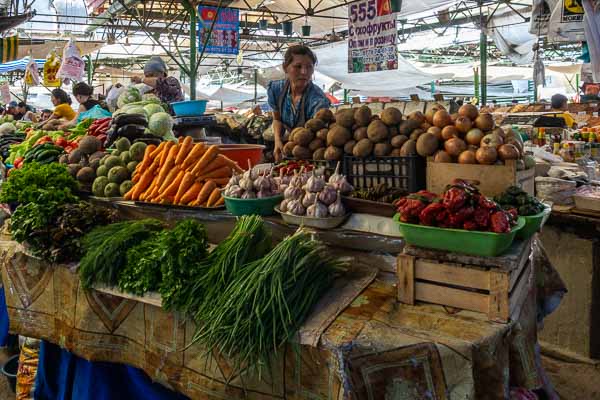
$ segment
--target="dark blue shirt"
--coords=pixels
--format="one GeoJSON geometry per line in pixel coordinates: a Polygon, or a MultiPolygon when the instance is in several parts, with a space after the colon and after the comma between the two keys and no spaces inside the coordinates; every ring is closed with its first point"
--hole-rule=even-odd
{"type": "MultiPolygon", "coordinates": [[[[269,104],[272,109],[279,112],[281,116],[281,121],[288,127],[293,129],[297,124],[299,118],[301,101],[295,108],[292,104],[292,98],[290,89],[286,92],[281,111],[279,108],[279,98],[283,91],[285,86],[286,80],[276,80],[269,83],[267,91],[269,104]]],[[[330,102],[323,91],[310,81],[305,93],[305,122],[310,119],[321,109],[330,108],[330,102]]]]}

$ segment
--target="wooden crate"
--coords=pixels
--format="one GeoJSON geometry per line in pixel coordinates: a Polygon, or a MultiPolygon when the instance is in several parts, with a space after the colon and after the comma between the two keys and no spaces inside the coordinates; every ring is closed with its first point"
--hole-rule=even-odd
{"type": "Polygon", "coordinates": [[[482,193],[487,196],[495,196],[505,191],[508,187],[513,185],[521,187],[527,193],[534,195],[535,185],[535,168],[531,168],[527,170],[517,171],[516,160],[508,160],[505,165],[489,165],[469,164],[447,163],[434,163],[432,158],[429,158],[427,164],[427,190],[436,193],[442,193],[447,185],[457,178],[479,181],[479,188],[482,193]]]}
{"type": "Polygon", "coordinates": [[[514,243],[504,256],[496,257],[477,257],[407,246],[398,258],[397,268],[398,288],[397,300],[408,305],[420,301],[485,313],[489,320],[506,323],[517,316],[530,288],[532,269],[529,257],[531,250],[531,241],[519,241],[514,243]]]}

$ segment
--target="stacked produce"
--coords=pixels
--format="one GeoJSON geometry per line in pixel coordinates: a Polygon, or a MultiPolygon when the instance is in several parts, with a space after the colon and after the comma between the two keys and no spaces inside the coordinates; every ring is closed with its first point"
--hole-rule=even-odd
{"type": "Polygon", "coordinates": [[[276,176],[284,177],[282,176],[293,176],[297,172],[303,171],[308,172],[312,171],[314,169],[314,165],[307,161],[303,160],[286,160],[276,164],[273,171],[276,176]]]}
{"type": "Polygon", "coordinates": [[[506,211],[493,201],[480,194],[474,186],[462,180],[456,179],[441,196],[423,190],[400,199],[396,204],[401,222],[449,228],[492,232],[497,233],[505,233],[510,232],[512,226],[516,224],[517,215],[514,209],[506,211]]]}
{"type": "Polygon", "coordinates": [[[279,207],[281,212],[299,216],[305,216],[317,218],[338,217],[346,215],[346,210],[342,202],[342,195],[351,193],[354,189],[347,181],[345,177],[338,172],[339,168],[339,164],[334,174],[326,181],[323,176],[319,176],[314,171],[311,173],[296,174],[285,187],[284,192],[284,199],[279,207]]]}
{"type": "Polygon", "coordinates": [[[200,143],[194,145],[191,137],[187,137],[179,143],[163,142],[158,146],[151,145],[147,146],[142,162],[137,167],[133,178],[134,186],[125,195],[126,200],[143,201],[164,204],[171,204],[210,207],[220,206],[224,201],[221,195],[221,188],[227,184],[234,172],[242,172],[241,168],[233,161],[219,152],[219,146],[207,146],[200,143]]]}
{"type": "Polygon", "coordinates": [[[68,140],[72,141],[78,138],[87,134],[88,133],[88,129],[91,127],[94,122],[94,120],[89,118],[86,118],[80,122],[73,128],[68,130],[69,132],[68,140]]]}
{"type": "Polygon", "coordinates": [[[501,194],[494,197],[494,200],[503,208],[508,210],[515,209],[520,216],[530,216],[538,214],[544,211],[546,207],[543,203],[520,188],[515,186],[511,186],[501,194]]]}
{"type": "Polygon", "coordinates": [[[70,175],[65,166],[55,163],[44,165],[32,162],[13,172],[3,185],[0,194],[0,202],[18,205],[11,217],[10,224],[12,238],[18,242],[24,244],[32,254],[51,262],[67,262],[77,260],[82,254],[81,237],[95,226],[105,224],[114,220],[113,212],[103,208],[98,208],[84,202],[80,202],[74,194],[77,189],[77,183],[70,175]]]}
{"type": "Polygon", "coordinates": [[[399,198],[407,194],[406,190],[390,188],[386,183],[380,183],[373,187],[369,188],[361,189],[353,191],[350,195],[351,197],[364,200],[387,203],[392,203],[399,198]]]}
{"type": "Polygon", "coordinates": [[[280,190],[278,182],[272,177],[272,172],[271,170],[260,172],[254,167],[251,167],[241,175],[234,174],[225,187],[223,193],[224,196],[234,198],[247,199],[264,198],[276,196],[280,194],[280,190]]]}
{"type": "Polygon", "coordinates": [[[158,101],[151,100],[124,104],[118,111],[113,114],[113,118],[109,129],[104,133],[107,135],[105,146],[108,147],[120,137],[124,137],[128,139],[132,142],[137,139],[154,141],[167,140],[176,141],[172,131],[174,122],[172,118],[165,110],[158,101]]]}
{"type": "Polygon", "coordinates": [[[8,123],[9,127],[4,124],[0,125],[0,156],[3,160],[7,160],[10,155],[10,146],[22,143],[26,136],[24,133],[17,132],[13,124],[8,123]]]}
{"type": "MultiPolygon", "coordinates": [[[[22,160],[25,155],[25,153],[37,144],[42,144],[51,141],[53,142],[61,139],[65,140],[63,131],[52,131],[34,130],[29,128],[26,132],[26,138],[21,143],[15,144],[9,146],[9,155],[7,162],[14,165],[18,159],[22,160]]],[[[67,141],[67,143],[60,146],[67,150],[70,145],[73,149],[73,143],[67,141]]]]}
{"type": "Polygon", "coordinates": [[[40,164],[46,164],[53,163],[58,161],[60,156],[64,154],[65,151],[63,147],[56,145],[50,140],[49,142],[41,142],[37,144],[33,147],[27,151],[25,153],[21,160],[17,160],[15,163],[15,168],[20,168],[23,164],[30,163],[34,161],[40,164]]]}
{"type": "Polygon", "coordinates": [[[112,120],[111,116],[106,118],[98,119],[93,121],[86,131],[86,135],[96,136],[103,144],[106,140],[107,136],[107,132],[110,127],[112,120]]]}
{"type": "Polygon", "coordinates": [[[66,165],[70,173],[80,184],[81,190],[89,190],[92,183],[96,176],[96,171],[100,161],[106,154],[102,149],[102,142],[95,137],[86,135],[81,138],[78,143],[78,148],[74,149],[68,154],[61,155],[58,160],[61,163],[66,165]]]}

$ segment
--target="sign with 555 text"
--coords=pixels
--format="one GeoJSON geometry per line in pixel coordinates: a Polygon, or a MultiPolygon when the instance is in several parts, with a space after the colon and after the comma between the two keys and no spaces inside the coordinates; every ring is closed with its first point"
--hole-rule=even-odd
{"type": "Polygon", "coordinates": [[[362,0],[351,4],[348,8],[349,12],[348,67],[349,73],[368,72],[398,69],[396,13],[392,13],[391,0],[362,0]]]}
{"type": "Polygon", "coordinates": [[[239,9],[224,8],[218,9],[216,7],[202,6],[198,6],[198,27],[199,47],[201,52],[203,46],[206,44],[205,53],[220,54],[238,54],[239,50],[239,9]]]}

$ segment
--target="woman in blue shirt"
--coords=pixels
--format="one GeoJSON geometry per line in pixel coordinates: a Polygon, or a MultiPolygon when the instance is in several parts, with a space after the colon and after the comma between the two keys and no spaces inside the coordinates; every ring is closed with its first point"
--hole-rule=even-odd
{"type": "Polygon", "coordinates": [[[317,59],[313,52],[307,47],[303,45],[298,45],[287,48],[284,58],[283,67],[287,79],[270,82],[268,88],[268,102],[273,111],[273,129],[275,141],[274,155],[277,162],[282,159],[283,138],[286,131],[290,131],[297,127],[301,127],[321,109],[330,107],[330,102],[321,89],[312,83],[312,78],[317,59]]]}

